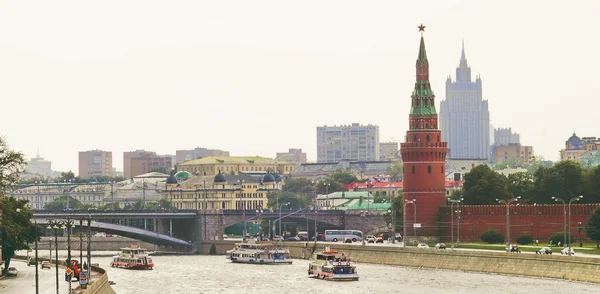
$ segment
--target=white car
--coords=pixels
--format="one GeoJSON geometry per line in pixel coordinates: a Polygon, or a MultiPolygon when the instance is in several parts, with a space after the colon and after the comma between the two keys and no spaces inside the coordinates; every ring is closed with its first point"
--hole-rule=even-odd
{"type": "Polygon", "coordinates": [[[430,247],[426,244],[424,243],[423,243],[419,243],[417,246],[417,248],[419,248],[426,249],[430,247]]]}
{"type": "Polygon", "coordinates": [[[18,272],[16,268],[14,267],[9,267],[6,274],[8,276],[17,276],[18,272]]]}
{"type": "Polygon", "coordinates": [[[570,255],[575,255],[575,252],[573,248],[571,247],[566,247],[561,250],[561,255],[567,255],[572,256],[570,255]]]}
{"type": "Polygon", "coordinates": [[[366,241],[369,243],[375,243],[376,239],[377,238],[373,235],[367,235],[366,237],[366,241]]]}

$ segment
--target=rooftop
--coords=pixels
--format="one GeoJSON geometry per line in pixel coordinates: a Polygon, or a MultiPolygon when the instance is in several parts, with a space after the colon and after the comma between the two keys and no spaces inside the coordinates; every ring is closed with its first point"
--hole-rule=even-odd
{"type": "Polygon", "coordinates": [[[180,163],[177,165],[185,165],[208,164],[274,164],[280,162],[274,159],[256,156],[253,157],[249,156],[211,156],[202,158],[195,159],[180,163]]]}

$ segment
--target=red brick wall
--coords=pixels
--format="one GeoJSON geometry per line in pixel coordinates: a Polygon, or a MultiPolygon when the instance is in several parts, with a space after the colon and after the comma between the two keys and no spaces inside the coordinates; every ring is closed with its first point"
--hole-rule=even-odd
{"type": "MultiPolygon", "coordinates": [[[[539,240],[539,244],[547,244],[550,236],[555,233],[563,231],[564,208],[562,204],[542,205],[521,205],[515,206],[514,204],[510,206],[510,237],[513,242],[518,235],[525,234],[539,240]]],[[[472,205],[474,206],[460,206],[461,215],[460,220],[460,242],[480,242],[480,234],[489,229],[499,230],[506,238],[506,205],[482,206],[472,205]]],[[[571,232],[577,244],[579,241],[578,222],[583,222],[581,236],[585,243],[586,237],[584,227],[593,211],[600,207],[600,204],[571,204],[571,232]]],[[[451,211],[449,206],[443,206],[441,211],[443,218],[442,226],[443,230],[442,240],[450,241],[451,237],[451,211]]],[[[457,231],[457,218],[454,214],[454,240],[456,243],[457,231]]],[[[567,207],[567,224],[568,220],[568,205],[567,207]]],[[[456,204],[453,210],[457,210],[456,204]]]]}

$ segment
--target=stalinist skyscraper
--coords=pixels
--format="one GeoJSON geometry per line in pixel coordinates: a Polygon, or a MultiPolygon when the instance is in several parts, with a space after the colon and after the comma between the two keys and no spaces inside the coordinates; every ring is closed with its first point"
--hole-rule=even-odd
{"type": "Polygon", "coordinates": [[[488,105],[488,101],[482,99],[482,82],[479,76],[472,82],[471,70],[467,62],[463,41],[461,57],[459,65],[456,70],[456,81],[453,82],[449,75],[446,82],[446,91],[445,100],[440,102],[440,125],[442,133],[442,141],[448,142],[448,157],[451,159],[484,159],[489,160],[490,152],[490,126],[488,105]]]}

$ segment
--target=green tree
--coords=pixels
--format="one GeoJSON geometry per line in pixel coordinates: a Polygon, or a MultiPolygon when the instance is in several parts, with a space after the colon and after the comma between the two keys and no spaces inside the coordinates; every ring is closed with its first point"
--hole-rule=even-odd
{"type": "Polygon", "coordinates": [[[534,243],[533,242],[533,238],[530,236],[526,234],[521,234],[523,235],[519,235],[516,239],[516,243],[520,245],[525,245],[534,243]]]}
{"type": "Polygon", "coordinates": [[[6,191],[10,189],[20,181],[20,176],[22,172],[24,172],[26,164],[23,154],[10,149],[8,145],[2,137],[0,137],[0,196],[2,196],[6,191]]]}
{"type": "Polygon", "coordinates": [[[568,160],[559,162],[549,168],[541,167],[534,173],[534,192],[530,201],[538,203],[554,203],[551,197],[559,197],[567,201],[572,198],[582,195],[584,188],[584,175],[583,170],[580,164],[573,161],[568,160]]]}
{"type": "Polygon", "coordinates": [[[464,190],[462,189],[453,189],[448,198],[454,200],[458,200],[462,198],[464,198],[464,190]]]}
{"type": "Polygon", "coordinates": [[[38,237],[39,235],[39,228],[32,224],[30,220],[33,216],[27,205],[28,201],[26,200],[18,200],[13,197],[0,197],[0,214],[2,218],[0,220],[0,242],[4,264],[4,268],[8,268],[10,264],[10,260],[14,256],[15,251],[27,249],[29,248],[28,244],[35,241],[36,230],[38,230],[38,237]]]}
{"type": "Polygon", "coordinates": [[[600,208],[597,208],[589,218],[586,225],[585,230],[587,236],[592,240],[596,241],[597,243],[597,248],[600,248],[600,208]]]}
{"type": "Polygon", "coordinates": [[[592,168],[588,169],[584,172],[584,197],[581,202],[590,203],[600,203],[600,165],[592,168]]]}
{"type": "Polygon", "coordinates": [[[352,173],[341,171],[337,171],[326,177],[333,182],[336,182],[340,184],[349,184],[353,182],[357,182],[360,180],[352,173]]]}
{"type": "Polygon", "coordinates": [[[399,182],[402,181],[403,171],[403,163],[399,161],[395,161],[385,169],[385,174],[389,176],[391,180],[395,182],[399,182]]]}
{"type": "Polygon", "coordinates": [[[384,194],[379,191],[378,191],[374,193],[373,202],[376,203],[384,203],[388,201],[389,199],[389,197],[384,195],[384,194]]]}
{"type": "Polygon", "coordinates": [[[516,172],[518,173],[509,174],[507,178],[508,186],[508,192],[512,198],[520,196],[525,200],[529,201],[532,197],[532,193],[534,186],[533,174],[526,172],[516,172]]]}
{"type": "Polygon", "coordinates": [[[315,184],[310,180],[306,178],[290,178],[285,181],[285,182],[282,188],[283,191],[297,193],[313,193],[314,195],[315,188],[315,184]]]}
{"type": "Polygon", "coordinates": [[[76,177],[74,173],[71,171],[67,171],[69,172],[62,172],[60,177],[57,179],[59,183],[60,182],[64,182],[73,181],[75,182],[76,177]]]}
{"type": "Polygon", "coordinates": [[[150,172],[154,172],[166,174],[170,174],[170,170],[169,170],[165,167],[157,167],[159,168],[155,168],[149,171],[150,172]]]}
{"type": "Polygon", "coordinates": [[[529,163],[529,165],[525,167],[530,173],[534,174],[540,167],[544,167],[548,168],[553,166],[553,162],[549,160],[545,160],[542,156],[538,156],[534,161],[529,163]]]}
{"type": "Polygon", "coordinates": [[[67,208],[76,209],[83,209],[84,205],[78,200],[70,196],[62,196],[57,198],[53,201],[49,203],[47,203],[44,207],[44,209],[49,210],[63,210],[67,208]]]}
{"type": "Polygon", "coordinates": [[[463,188],[464,192],[464,204],[469,205],[488,205],[497,204],[496,199],[506,199],[509,197],[507,185],[507,178],[503,175],[496,172],[491,169],[486,165],[479,165],[466,174],[465,173],[463,188]]]}
{"type": "Polygon", "coordinates": [[[289,202],[289,204],[281,209],[299,209],[306,208],[312,205],[314,199],[306,194],[281,191],[275,191],[268,194],[268,208],[274,211],[278,210],[277,204],[281,205],[284,203],[289,202]]]}
{"type": "Polygon", "coordinates": [[[489,244],[498,243],[503,243],[504,241],[504,237],[502,233],[496,230],[492,229],[484,231],[481,235],[481,240],[489,244]]]}
{"type": "Polygon", "coordinates": [[[335,192],[347,191],[347,189],[342,186],[339,182],[329,179],[325,178],[327,179],[320,180],[317,184],[317,193],[319,194],[323,194],[335,192]]]}

